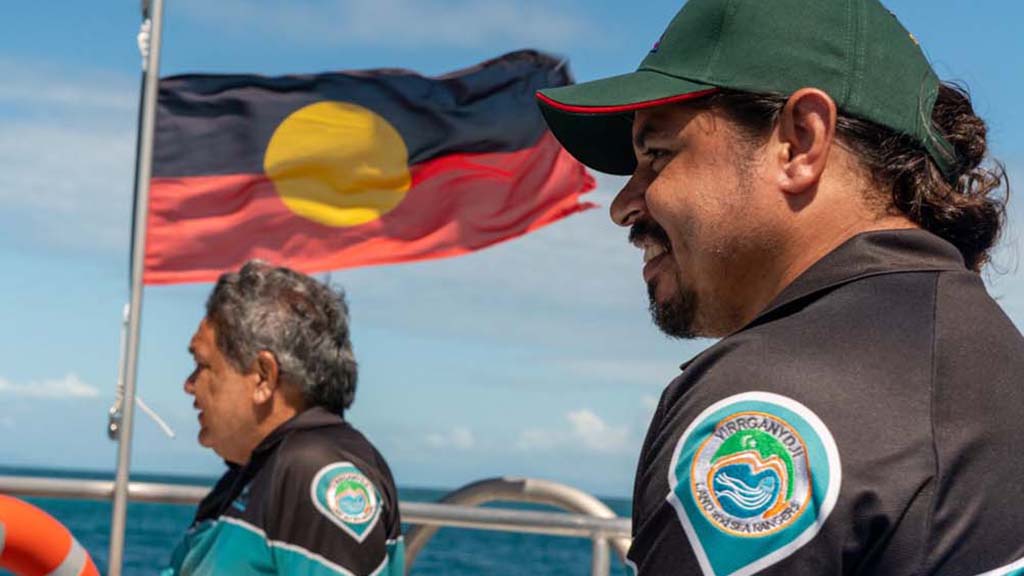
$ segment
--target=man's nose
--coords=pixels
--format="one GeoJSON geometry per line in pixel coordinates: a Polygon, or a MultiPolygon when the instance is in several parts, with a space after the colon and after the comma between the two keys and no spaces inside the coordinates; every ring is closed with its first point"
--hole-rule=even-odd
{"type": "Polygon", "coordinates": [[[626,227],[630,226],[646,212],[645,198],[646,182],[640,178],[634,173],[613,200],[610,209],[610,217],[616,224],[626,227]]]}

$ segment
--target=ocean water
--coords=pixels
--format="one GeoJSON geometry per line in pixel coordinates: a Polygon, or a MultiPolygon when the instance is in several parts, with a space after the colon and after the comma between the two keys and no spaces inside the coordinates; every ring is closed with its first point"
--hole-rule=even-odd
{"type": "MultiPolygon", "coordinates": [[[[589,539],[496,532],[442,527],[416,559],[412,573],[416,576],[466,576],[483,575],[506,576],[584,576],[590,574],[591,544],[589,539]]],[[[194,514],[194,506],[142,503],[130,503],[128,507],[124,575],[154,574],[163,566],[194,514]]],[[[29,500],[63,522],[88,551],[102,572],[106,572],[111,508],[110,502],[34,498],[29,500]]],[[[0,468],[0,475],[23,475],[104,479],[112,479],[111,475],[91,473],[32,469],[0,468]]],[[[431,489],[399,488],[401,501],[437,501],[446,491],[431,489]]],[[[214,479],[140,475],[132,475],[135,481],[212,485],[214,479]]],[[[619,515],[629,517],[630,501],[622,499],[602,499],[619,515]]],[[[612,575],[623,576],[627,573],[613,552],[612,575]]],[[[549,509],[541,506],[518,504],[501,504],[512,508],[549,509]]]]}

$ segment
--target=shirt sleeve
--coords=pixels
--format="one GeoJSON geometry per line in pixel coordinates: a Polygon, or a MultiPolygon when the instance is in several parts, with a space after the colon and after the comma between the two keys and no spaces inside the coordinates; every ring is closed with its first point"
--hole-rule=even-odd
{"type": "Polygon", "coordinates": [[[891,391],[906,385],[870,366],[802,356],[799,348],[775,354],[754,340],[722,357],[711,354],[692,365],[670,388],[649,440],[649,459],[641,462],[634,508],[635,535],[629,556],[642,576],[667,573],[788,575],[841,573],[846,566],[858,566],[858,573],[913,573],[926,537],[934,464],[925,402],[919,405],[896,397],[891,391]],[[896,550],[916,551],[897,555],[896,550]]]}
{"type": "Polygon", "coordinates": [[[368,465],[351,456],[313,446],[296,451],[280,461],[275,471],[274,488],[264,521],[268,541],[279,574],[367,576],[388,576],[401,574],[402,545],[400,537],[390,537],[393,530],[388,521],[396,504],[382,490],[383,479],[368,465]],[[398,571],[392,572],[396,563],[398,571]]]}

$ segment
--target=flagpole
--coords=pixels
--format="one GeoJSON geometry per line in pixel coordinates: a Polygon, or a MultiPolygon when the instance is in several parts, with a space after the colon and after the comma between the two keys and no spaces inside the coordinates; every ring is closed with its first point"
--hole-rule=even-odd
{"type": "Polygon", "coordinates": [[[120,428],[118,436],[118,456],[114,491],[107,575],[120,576],[123,564],[130,461],[141,319],[146,229],[158,87],[163,8],[163,0],[143,0],[143,19],[151,24],[148,54],[144,53],[144,79],[142,89],[142,105],[137,146],[131,265],[131,291],[128,319],[127,347],[122,368],[125,386],[120,428]]]}

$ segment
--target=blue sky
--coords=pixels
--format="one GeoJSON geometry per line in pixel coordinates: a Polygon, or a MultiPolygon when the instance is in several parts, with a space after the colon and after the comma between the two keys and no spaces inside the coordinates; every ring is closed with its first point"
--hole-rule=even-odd
{"type": "MultiPolygon", "coordinates": [[[[348,289],[361,374],[357,402],[349,416],[386,454],[401,484],[450,487],[491,475],[534,475],[572,483],[605,495],[627,495],[646,425],[660,391],[681,364],[707,344],[666,340],[648,322],[640,256],[607,217],[607,206],[622,180],[602,176],[592,198],[603,206],[528,236],[460,259],[334,272],[330,279],[348,289]]],[[[117,373],[120,311],[128,296],[127,260],[139,59],[135,45],[139,2],[24,2],[8,7],[0,26],[0,263],[5,273],[0,286],[0,359],[0,464],[111,469],[116,446],[105,437],[105,423],[117,373]]],[[[162,73],[207,72],[296,73],[397,66],[435,75],[529,46],[567,56],[579,81],[633,70],[680,4],[651,0],[639,4],[606,0],[217,0],[167,0],[162,73]]],[[[942,78],[962,80],[972,90],[978,111],[990,122],[992,149],[1018,177],[1024,176],[1024,116],[1018,100],[1024,89],[1020,60],[1024,47],[1018,28],[1024,4],[1009,1],[897,0],[887,3],[922,43],[942,78]]],[[[133,467],[141,471],[216,475],[222,464],[195,443],[197,421],[180,384],[192,367],[186,348],[210,284],[148,288],[145,293],[139,391],[179,434],[170,440],[139,413],[133,467]]],[[[1018,325],[1024,325],[1024,276],[1017,271],[1020,208],[1011,203],[1011,229],[996,261],[1001,272],[986,274],[992,290],[1018,325]]]]}

